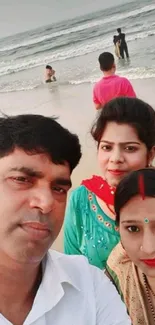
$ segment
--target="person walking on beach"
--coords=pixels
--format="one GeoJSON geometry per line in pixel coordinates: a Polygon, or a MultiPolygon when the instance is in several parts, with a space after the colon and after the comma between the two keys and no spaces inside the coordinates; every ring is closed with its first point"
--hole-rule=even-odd
{"type": "Polygon", "coordinates": [[[118,38],[120,42],[120,54],[123,60],[124,58],[124,51],[126,55],[126,58],[130,58],[129,57],[128,47],[125,39],[125,33],[123,33],[121,32],[121,28],[118,28],[117,30],[118,34],[118,38]]]}
{"type": "Polygon", "coordinates": [[[78,137],[62,127],[55,119],[38,115],[20,115],[0,118],[0,244],[0,325],[19,325],[23,324],[32,325],[66,325],[70,324],[79,325],[132,325],[126,310],[126,308],[117,291],[106,275],[101,270],[89,265],[87,259],[82,256],[68,256],[49,249],[57,237],[63,222],[68,190],[71,186],[71,174],[81,158],[81,150],[78,137]]]}
{"type": "Polygon", "coordinates": [[[45,74],[45,82],[48,83],[56,81],[55,73],[55,69],[54,71],[53,69],[50,65],[46,65],[45,74]]]}
{"type": "Polygon", "coordinates": [[[135,91],[134,90],[131,84],[127,78],[123,77],[121,77],[115,74],[116,68],[114,57],[110,52],[103,52],[99,57],[99,62],[101,71],[103,72],[103,76],[101,80],[96,83],[93,90],[93,101],[97,110],[104,107],[104,105],[112,99],[116,98],[117,97],[136,97],[135,91]]]}

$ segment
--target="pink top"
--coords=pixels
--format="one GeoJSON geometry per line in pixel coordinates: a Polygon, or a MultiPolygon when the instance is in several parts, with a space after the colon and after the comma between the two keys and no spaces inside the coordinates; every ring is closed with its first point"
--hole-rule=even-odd
{"type": "Polygon", "coordinates": [[[103,77],[100,81],[95,84],[93,92],[93,100],[95,104],[99,104],[103,105],[112,99],[118,97],[136,97],[136,95],[131,84],[127,78],[121,77],[117,75],[110,75],[112,76],[103,77]]]}

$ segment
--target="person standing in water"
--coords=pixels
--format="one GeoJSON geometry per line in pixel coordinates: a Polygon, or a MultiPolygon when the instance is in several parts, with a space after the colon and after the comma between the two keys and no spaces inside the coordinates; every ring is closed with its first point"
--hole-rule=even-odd
{"type": "Polygon", "coordinates": [[[115,49],[115,55],[120,59],[121,58],[120,51],[120,44],[119,37],[115,35],[114,34],[113,41],[115,49]]]}
{"type": "Polygon", "coordinates": [[[118,38],[120,42],[120,54],[123,60],[124,58],[124,51],[125,53],[127,58],[129,58],[128,46],[127,45],[125,38],[125,33],[123,33],[121,32],[121,28],[118,28],[117,30],[118,34],[118,38]]]}
{"type": "Polygon", "coordinates": [[[55,76],[55,70],[53,70],[53,69],[50,65],[46,65],[45,76],[45,82],[48,83],[53,82],[57,80],[55,76]]]}

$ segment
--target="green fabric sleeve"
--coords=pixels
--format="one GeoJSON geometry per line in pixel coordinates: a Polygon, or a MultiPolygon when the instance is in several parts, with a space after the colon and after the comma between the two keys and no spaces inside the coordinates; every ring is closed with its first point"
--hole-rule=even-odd
{"type": "Polygon", "coordinates": [[[79,247],[79,241],[80,221],[80,207],[79,188],[72,192],[68,201],[67,207],[65,215],[64,228],[64,253],[72,255],[80,255],[82,254],[79,247]]]}

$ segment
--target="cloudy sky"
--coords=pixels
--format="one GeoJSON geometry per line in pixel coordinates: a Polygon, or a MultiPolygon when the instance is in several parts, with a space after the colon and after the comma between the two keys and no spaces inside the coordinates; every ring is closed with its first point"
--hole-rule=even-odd
{"type": "Polygon", "coordinates": [[[1,37],[16,33],[31,29],[58,21],[67,19],[101,9],[112,6],[133,1],[134,0],[70,0],[0,0],[0,37],[1,37]],[[74,2],[74,7],[72,6],[74,2]]]}

